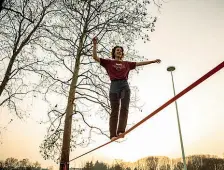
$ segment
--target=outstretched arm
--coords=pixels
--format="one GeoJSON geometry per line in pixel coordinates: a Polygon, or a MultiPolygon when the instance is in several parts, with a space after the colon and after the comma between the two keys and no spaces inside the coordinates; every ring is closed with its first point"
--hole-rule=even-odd
{"type": "Polygon", "coordinates": [[[150,61],[136,62],[136,66],[141,66],[150,64],[155,63],[159,63],[162,61],[159,59],[155,59],[157,60],[150,61]]]}
{"type": "Polygon", "coordinates": [[[100,59],[97,55],[97,39],[95,36],[93,39],[93,55],[92,56],[95,61],[100,62],[100,59]]]}

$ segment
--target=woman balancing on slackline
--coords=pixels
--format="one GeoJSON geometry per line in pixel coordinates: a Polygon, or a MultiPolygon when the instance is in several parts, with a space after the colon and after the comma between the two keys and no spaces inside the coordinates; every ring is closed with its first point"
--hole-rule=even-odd
{"type": "Polygon", "coordinates": [[[129,85],[127,80],[128,78],[129,71],[136,68],[136,66],[140,66],[155,63],[159,63],[162,61],[158,59],[152,61],[134,62],[124,61],[124,53],[123,48],[119,46],[115,46],[112,50],[112,59],[107,59],[99,58],[97,55],[97,37],[93,38],[93,59],[98,62],[105,68],[110,78],[111,82],[109,96],[111,108],[111,111],[109,124],[110,138],[111,140],[115,140],[118,136],[123,137],[124,137],[123,133],[124,133],[126,128],[128,115],[130,98],[130,90],[129,85]],[[117,127],[119,111],[119,107],[120,108],[120,114],[118,127],[117,127]],[[118,106],[120,106],[121,103],[121,107],[118,106]]]}

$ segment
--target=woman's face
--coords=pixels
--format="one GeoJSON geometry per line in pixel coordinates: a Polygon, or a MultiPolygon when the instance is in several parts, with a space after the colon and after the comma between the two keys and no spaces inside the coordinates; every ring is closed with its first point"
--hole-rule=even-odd
{"type": "Polygon", "coordinates": [[[123,58],[123,55],[122,48],[119,47],[115,49],[115,57],[118,58],[123,58]]]}

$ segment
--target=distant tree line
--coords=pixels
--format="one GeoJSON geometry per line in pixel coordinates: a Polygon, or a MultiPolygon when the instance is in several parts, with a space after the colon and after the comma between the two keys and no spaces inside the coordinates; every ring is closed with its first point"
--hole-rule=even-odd
{"type": "MultiPolygon", "coordinates": [[[[182,163],[180,158],[178,159],[171,159],[167,157],[156,157],[150,156],[152,157],[148,157],[144,158],[132,163],[122,162],[124,161],[118,161],[114,164],[110,165],[103,162],[97,161],[96,162],[90,161],[86,162],[81,169],[82,170],[182,170],[183,168],[183,163],[182,163]]],[[[186,158],[187,162],[187,169],[190,170],[224,170],[224,159],[216,156],[206,155],[193,155],[195,156],[190,156],[186,158]]],[[[46,169],[41,168],[41,164],[38,162],[32,162],[28,159],[25,159],[19,160],[15,158],[8,158],[4,161],[0,159],[0,170],[53,170],[53,167],[49,167],[46,169]]]]}
{"type": "MultiPolygon", "coordinates": [[[[133,163],[127,163],[120,161],[120,162],[113,165],[109,165],[105,163],[97,161],[94,164],[91,160],[91,162],[86,162],[84,166],[83,165],[82,170],[182,170],[183,168],[183,164],[180,159],[171,159],[167,157],[148,157],[137,161],[133,163]]],[[[224,170],[224,159],[216,156],[204,155],[193,155],[195,156],[191,156],[187,157],[187,169],[190,170],[224,170]]]]}
{"type": "Polygon", "coordinates": [[[30,162],[30,160],[29,159],[25,159],[19,160],[15,158],[10,157],[12,158],[7,158],[5,161],[1,160],[0,161],[0,170],[52,170],[53,168],[54,167],[50,167],[46,169],[41,168],[41,164],[40,163],[36,161],[37,162],[30,162]]]}
{"type": "MultiPolygon", "coordinates": [[[[82,169],[83,170],[123,170],[123,168],[122,164],[117,163],[117,164],[110,166],[107,164],[102,162],[96,161],[94,164],[91,160],[91,162],[86,162],[86,163],[82,169]]],[[[128,168],[127,170],[129,170],[128,168]]]]}

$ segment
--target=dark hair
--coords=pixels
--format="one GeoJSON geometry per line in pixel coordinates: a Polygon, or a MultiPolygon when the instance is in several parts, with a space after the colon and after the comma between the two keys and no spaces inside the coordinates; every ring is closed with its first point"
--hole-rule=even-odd
{"type": "Polygon", "coordinates": [[[123,47],[119,46],[115,46],[112,50],[112,58],[115,59],[115,52],[116,48],[121,48],[122,52],[122,55],[124,55],[124,51],[123,47]]]}

